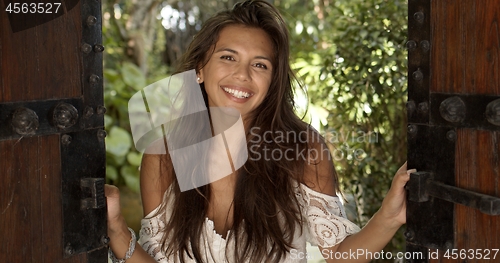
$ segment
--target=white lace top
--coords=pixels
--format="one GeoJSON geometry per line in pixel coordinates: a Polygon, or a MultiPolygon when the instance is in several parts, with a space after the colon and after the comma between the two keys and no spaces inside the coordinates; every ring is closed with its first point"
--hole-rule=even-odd
{"type": "MultiPolygon", "coordinates": [[[[360,231],[359,227],[348,220],[343,206],[339,198],[326,195],[315,191],[302,184],[295,190],[303,212],[303,217],[307,219],[307,224],[301,233],[298,224],[296,227],[295,236],[293,242],[294,250],[287,254],[286,258],[282,259],[279,263],[288,263],[307,262],[306,257],[297,257],[297,255],[306,255],[306,241],[314,245],[318,245],[322,247],[332,247],[344,240],[347,236],[360,231]]],[[[157,213],[158,207],[141,221],[141,227],[139,243],[157,262],[164,263],[174,262],[172,258],[166,258],[161,249],[161,241],[163,234],[164,223],[159,220],[158,216],[152,217],[157,213]]],[[[210,219],[206,218],[204,226],[205,236],[201,237],[204,241],[207,252],[206,261],[212,263],[227,262],[226,257],[226,246],[231,245],[231,241],[227,242],[223,237],[215,232],[214,223],[210,219]]],[[[167,209],[171,206],[172,198],[168,198],[170,195],[166,192],[167,213],[172,212],[167,209]]],[[[229,248],[228,253],[233,251],[229,248]]],[[[194,260],[189,262],[196,263],[194,260]]]]}

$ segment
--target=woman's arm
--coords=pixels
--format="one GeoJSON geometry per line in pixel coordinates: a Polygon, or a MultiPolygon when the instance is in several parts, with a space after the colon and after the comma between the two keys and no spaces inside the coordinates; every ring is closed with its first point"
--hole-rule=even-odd
{"type": "MultiPolygon", "coordinates": [[[[341,242],[333,247],[325,248],[319,246],[321,253],[328,263],[335,262],[369,262],[372,258],[360,255],[357,259],[358,252],[370,252],[372,253],[381,251],[384,247],[392,238],[396,232],[406,221],[406,192],[404,187],[409,178],[409,174],[416,170],[411,170],[407,171],[407,166],[405,162],[399,169],[393,179],[391,187],[383,201],[380,209],[371,219],[364,228],[357,233],[348,236],[341,242]],[[336,252],[338,257],[344,255],[345,260],[335,258],[336,252]]],[[[331,196],[336,196],[336,176],[331,156],[326,143],[322,140],[315,139],[320,135],[313,131],[311,135],[315,140],[310,141],[319,143],[311,143],[310,147],[315,149],[318,154],[314,160],[310,160],[306,165],[304,173],[304,181],[307,186],[313,190],[331,196]]]]}
{"type": "Polygon", "coordinates": [[[396,232],[406,221],[406,200],[404,187],[409,178],[409,174],[416,170],[411,170],[407,171],[406,162],[397,172],[394,178],[390,189],[384,200],[380,209],[360,232],[347,237],[342,243],[330,248],[320,248],[322,254],[328,263],[335,262],[369,262],[373,257],[367,256],[367,254],[381,251],[386,244],[390,241],[396,232]],[[338,259],[340,257],[345,259],[338,259]]]}
{"type": "MultiPolygon", "coordinates": [[[[165,163],[161,161],[162,155],[156,155],[144,154],[142,161],[140,174],[141,178],[141,194],[142,198],[144,215],[148,214],[160,205],[165,191],[171,182],[167,176],[161,177],[161,165],[165,163]]],[[[108,212],[108,235],[110,239],[110,248],[118,259],[124,258],[130,244],[131,236],[124,218],[121,213],[119,190],[116,186],[105,185],[105,193],[107,198],[108,212]]],[[[157,263],[139,244],[136,244],[134,253],[131,258],[126,261],[128,263],[157,263]]]]}
{"type": "MultiPolygon", "coordinates": [[[[110,239],[110,248],[118,259],[124,258],[130,244],[131,236],[124,218],[121,214],[120,207],[120,202],[119,191],[117,187],[110,185],[105,185],[105,194],[107,198],[108,212],[108,235],[110,239]]],[[[157,263],[153,258],[144,251],[140,245],[136,243],[135,250],[131,258],[126,261],[128,263],[157,263]]]]}

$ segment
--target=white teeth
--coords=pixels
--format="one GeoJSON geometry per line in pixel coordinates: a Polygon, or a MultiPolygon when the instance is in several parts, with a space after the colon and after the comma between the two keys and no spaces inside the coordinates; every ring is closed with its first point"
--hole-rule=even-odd
{"type": "Polygon", "coordinates": [[[227,88],[223,88],[224,91],[233,95],[234,97],[239,98],[246,98],[250,97],[250,94],[246,92],[242,91],[235,90],[227,88]]]}

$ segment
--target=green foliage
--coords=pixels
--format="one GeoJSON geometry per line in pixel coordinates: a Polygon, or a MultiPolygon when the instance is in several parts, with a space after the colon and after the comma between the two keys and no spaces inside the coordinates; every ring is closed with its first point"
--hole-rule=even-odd
{"type": "Polygon", "coordinates": [[[139,179],[138,170],[142,155],[134,149],[130,128],[128,114],[128,102],[132,95],[145,86],[145,78],[141,71],[134,64],[127,62],[123,62],[122,66],[118,70],[110,69],[105,69],[104,73],[106,81],[104,87],[104,96],[105,104],[108,110],[105,116],[105,126],[108,134],[106,138],[107,168],[106,169],[108,182],[111,182],[116,185],[124,184],[133,190],[139,192],[139,179]]]}
{"type": "MultiPolygon", "coordinates": [[[[127,31],[127,26],[133,19],[133,11],[134,7],[132,1],[103,1],[103,38],[105,47],[104,62],[104,102],[107,109],[105,117],[105,125],[107,133],[106,146],[107,168],[106,166],[107,182],[117,185],[125,185],[135,192],[139,192],[139,168],[143,154],[137,151],[134,146],[130,129],[128,110],[128,102],[133,95],[146,87],[148,83],[166,77],[166,66],[160,64],[161,60],[157,59],[162,51],[155,49],[149,53],[145,49],[133,49],[138,45],[145,42],[140,40],[136,31],[127,31]],[[139,57],[149,57],[149,65],[142,68],[138,65],[139,57]]],[[[156,44],[163,44],[158,32],[156,44]]]]}

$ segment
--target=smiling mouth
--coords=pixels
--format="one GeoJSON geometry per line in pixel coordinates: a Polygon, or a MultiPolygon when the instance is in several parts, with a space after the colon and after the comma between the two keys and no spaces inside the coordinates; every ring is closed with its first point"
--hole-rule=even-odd
{"type": "Polygon", "coordinates": [[[252,94],[243,91],[231,89],[229,88],[223,87],[222,89],[227,93],[232,95],[233,97],[241,99],[249,98],[251,95],[252,94]]]}

